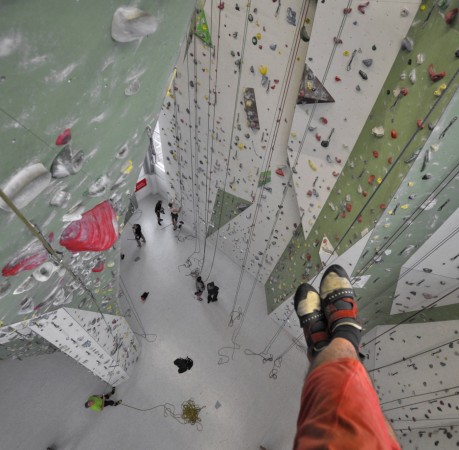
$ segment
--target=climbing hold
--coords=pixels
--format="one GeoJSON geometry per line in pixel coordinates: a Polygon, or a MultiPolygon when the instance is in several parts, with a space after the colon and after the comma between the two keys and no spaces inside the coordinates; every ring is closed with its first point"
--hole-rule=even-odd
{"type": "MultiPolygon", "coordinates": [[[[342,81],[340,77],[339,76],[335,76],[335,81],[338,82],[342,81]]],[[[459,53],[459,50],[458,51],[459,53]]]]}
{"type": "Polygon", "coordinates": [[[382,178],[380,177],[378,177],[376,181],[377,181],[377,184],[381,184],[382,182],[382,178]]]}
{"type": "Polygon", "coordinates": [[[334,177],[338,177],[340,173],[335,171],[333,171],[332,174],[334,177]]]}
{"type": "Polygon", "coordinates": [[[400,76],[400,80],[405,80],[407,75],[406,76],[406,72],[404,71],[403,71],[400,76]]]}
{"type": "Polygon", "coordinates": [[[432,178],[431,174],[428,173],[426,174],[421,178],[424,180],[428,180],[432,178]]]}
{"type": "Polygon", "coordinates": [[[301,39],[305,42],[309,42],[310,38],[309,34],[308,34],[305,26],[303,25],[302,29],[301,27],[300,35],[301,39]]]}
{"type": "Polygon", "coordinates": [[[446,24],[451,25],[454,21],[459,11],[459,9],[457,8],[455,8],[446,13],[444,19],[446,24]]]}
{"type": "Polygon", "coordinates": [[[365,9],[369,6],[370,2],[368,1],[364,3],[358,5],[358,10],[361,14],[365,14],[365,9]]]}
{"type": "Polygon", "coordinates": [[[363,80],[367,80],[368,78],[367,74],[364,71],[360,70],[359,69],[359,74],[363,80]]]}
{"type": "Polygon", "coordinates": [[[379,152],[375,150],[374,149],[373,154],[374,158],[378,158],[379,156],[379,152]]]}
{"type": "Polygon", "coordinates": [[[320,142],[321,140],[321,135],[317,133],[315,135],[316,140],[320,142]]]}
{"type": "Polygon", "coordinates": [[[459,49],[455,51],[455,54],[456,58],[459,58],[459,49]]]}
{"type": "Polygon", "coordinates": [[[81,169],[83,165],[84,161],[84,151],[79,151],[74,154],[70,147],[71,146],[66,145],[58,154],[54,159],[51,165],[50,170],[53,178],[62,178],[78,173],[81,169]]]}
{"type": "Polygon", "coordinates": [[[283,171],[282,168],[277,168],[279,169],[276,169],[275,173],[278,175],[284,177],[282,176],[286,176],[285,175],[283,171]]]}
{"type": "Polygon", "coordinates": [[[255,71],[254,70],[253,64],[251,67],[250,65],[250,71],[253,75],[255,71]]]}
{"type": "Polygon", "coordinates": [[[396,130],[394,129],[391,130],[391,135],[392,139],[396,139],[398,135],[396,130]]]}
{"type": "Polygon", "coordinates": [[[261,65],[260,67],[259,65],[259,70],[260,74],[264,76],[266,75],[268,70],[267,66],[265,66],[261,65]]]}
{"type": "Polygon", "coordinates": [[[411,52],[413,49],[414,43],[412,39],[408,37],[406,37],[402,40],[401,45],[401,49],[407,51],[407,52],[411,52]]]}
{"type": "Polygon", "coordinates": [[[387,160],[388,164],[392,164],[393,163],[393,159],[391,155],[387,160]]]}
{"type": "Polygon", "coordinates": [[[343,14],[346,15],[351,13],[352,12],[352,8],[344,8],[343,10],[343,14]]]}
{"type": "Polygon", "coordinates": [[[277,49],[277,45],[276,44],[272,44],[268,47],[273,51],[275,51],[277,49]]]}
{"type": "Polygon", "coordinates": [[[261,33],[257,33],[256,36],[256,37],[259,41],[262,37],[261,33]]]}
{"type": "Polygon", "coordinates": [[[317,168],[311,160],[308,160],[308,163],[310,167],[313,171],[317,171],[317,168]]]}
{"type": "Polygon", "coordinates": [[[251,14],[249,14],[248,17],[249,22],[252,22],[253,20],[253,15],[251,14]]]}
{"type": "Polygon", "coordinates": [[[440,72],[436,73],[434,70],[433,64],[430,64],[428,70],[430,79],[434,82],[436,82],[442,79],[446,76],[446,72],[440,72]]]}
{"type": "Polygon", "coordinates": [[[414,85],[416,83],[417,77],[416,73],[416,69],[412,69],[409,74],[409,78],[411,83],[414,85]]]}
{"type": "Polygon", "coordinates": [[[384,131],[385,133],[383,126],[377,126],[379,127],[375,127],[372,129],[372,133],[375,137],[382,138],[384,135],[384,131]]]}
{"type": "Polygon", "coordinates": [[[386,208],[386,204],[385,203],[381,203],[380,205],[380,209],[383,210],[387,209],[386,208]]]}
{"type": "Polygon", "coordinates": [[[446,89],[447,85],[445,83],[441,84],[434,92],[434,95],[438,97],[441,96],[442,92],[446,89]]]}
{"type": "Polygon", "coordinates": [[[328,123],[328,119],[324,117],[320,117],[320,121],[322,124],[326,124],[328,123]]]}
{"type": "Polygon", "coordinates": [[[409,187],[413,187],[415,183],[413,181],[409,181],[408,184],[409,187]]]}
{"type": "Polygon", "coordinates": [[[360,92],[361,90],[361,89],[360,85],[356,85],[356,91],[360,92]]]}
{"type": "Polygon", "coordinates": [[[374,182],[376,177],[374,176],[376,175],[370,175],[367,180],[368,184],[373,185],[374,182]]]}
{"type": "Polygon", "coordinates": [[[426,10],[426,6],[427,5],[424,4],[420,5],[420,9],[421,11],[425,11],[426,10]]]}
{"type": "Polygon", "coordinates": [[[416,61],[418,65],[424,64],[423,63],[425,60],[425,54],[421,53],[419,53],[418,55],[417,53],[416,61]]]}
{"type": "Polygon", "coordinates": [[[223,10],[224,8],[224,2],[220,2],[217,6],[219,10],[223,10]]]}
{"type": "Polygon", "coordinates": [[[373,45],[372,48],[373,51],[376,51],[377,49],[376,45],[373,45]]]}
{"type": "Polygon", "coordinates": [[[341,44],[343,43],[342,39],[338,38],[336,37],[337,36],[333,37],[333,42],[336,44],[341,44]]]}
{"type": "Polygon", "coordinates": [[[350,52],[349,54],[349,51],[345,50],[343,53],[343,56],[349,56],[350,52]]]}
{"type": "Polygon", "coordinates": [[[369,58],[370,59],[366,59],[362,60],[362,63],[367,67],[371,67],[373,63],[373,59],[369,58]]]}
{"type": "Polygon", "coordinates": [[[423,119],[422,121],[422,119],[418,119],[417,121],[417,125],[419,129],[424,129],[423,119]]]}
{"type": "Polygon", "coordinates": [[[111,248],[118,238],[118,225],[116,219],[116,214],[109,201],[104,201],[89,211],[85,212],[80,220],[73,221],[64,229],[59,242],[62,246],[73,252],[86,251],[103,251],[111,248]]]}
{"type": "Polygon", "coordinates": [[[135,7],[123,6],[116,10],[113,16],[111,29],[111,33],[113,40],[123,43],[138,40],[149,35],[153,34],[156,30],[159,22],[157,18],[142,10],[135,7]]]}
{"type": "Polygon", "coordinates": [[[442,10],[444,10],[449,6],[450,2],[450,0],[438,0],[437,3],[438,8],[442,10]]]}
{"type": "Polygon", "coordinates": [[[308,190],[306,194],[308,197],[312,197],[312,194],[313,196],[312,190],[308,190]]]}
{"type": "Polygon", "coordinates": [[[407,17],[409,15],[409,11],[408,8],[404,7],[403,7],[400,12],[401,17],[407,17]]]}
{"type": "Polygon", "coordinates": [[[352,204],[348,203],[346,203],[345,207],[348,212],[351,212],[352,210],[352,204]]]}
{"type": "Polygon", "coordinates": [[[362,223],[362,219],[363,221],[362,215],[359,215],[357,218],[358,223],[362,223]]]}
{"type": "Polygon", "coordinates": [[[55,144],[58,145],[64,145],[68,143],[71,139],[71,131],[68,127],[67,129],[65,129],[63,133],[60,134],[57,138],[55,144]]]}
{"type": "Polygon", "coordinates": [[[252,43],[253,45],[257,45],[258,41],[256,36],[253,36],[252,39],[252,43]]]}
{"type": "Polygon", "coordinates": [[[296,12],[289,7],[287,9],[287,18],[286,16],[287,23],[293,26],[296,26],[296,12]]]}

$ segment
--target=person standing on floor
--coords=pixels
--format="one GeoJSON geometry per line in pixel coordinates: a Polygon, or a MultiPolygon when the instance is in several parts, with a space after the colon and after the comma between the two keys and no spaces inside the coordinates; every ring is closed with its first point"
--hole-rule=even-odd
{"type": "Polygon", "coordinates": [[[174,202],[175,203],[170,202],[168,205],[170,210],[172,221],[174,231],[175,229],[176,231],[177,227],[178,215],[181,210],[181,207],[179,206],[174,202]]]}
{"type": "Polygon", "coordinates": [[[140,240],[142,240],[144,244],[146,241],[142,233],[141,227],[140,224],[134,224],[132,228],[134,233],[135,239],[139,248],[141,245],[140,240]]]}
{"type": "Polygon", "coordinates": [[[162,208],[162,200],[158,200],[155,207],[155,213],[157,217],[158,223],[158,225],[161,225],[162,220],[160,215],[165,213],[163,206],[162,208]]]}
{"type": "Polygon", "coordinates": [[[84,407],[99,412],[103,410],[105,406],[117,406],[123,402],[121,400],[115,401],[109,399],[115,392],[115,387],[113,387],[111,392],[107,394],[101,396],[95,395],[90,396],[86,402],[84,407]]]}
{"type": "Polygon", "coordinates": [[[309,284],[302,284],[298,287],[294,297],[294,306],[302,328],[308,348],[309,370],[303,386],[300,409],[297,422],[297,430],[293,446],[294,450],[317,449],[325,449],[354,450],[359,449],[400,450],[395,433],[383,413],[378,398],[368,374],[359,359],[359,349],[362,327],[358,318],[358,311],[355,293],[346,271],[340,265],[332,265],[325,271],[320,284],[320,294],[309,284]]]}
{"type": "Polygon", "coordinates": [[[201,276],[198,276],[196,280],[196,290],[195,295],[197,296],[197,300],[202,301],[202,299],[201,297],[205,289],[205,285],[203,281],[202,280],[201,276]]]}
{"type": "Polygon", "coordinates": [[[214,282],[211,282],[207,284],[208,298],[208,303],[212,302],[216,302],[218,299],[218,294],[219,290],[218,286],[215,285],[214,282]]]}

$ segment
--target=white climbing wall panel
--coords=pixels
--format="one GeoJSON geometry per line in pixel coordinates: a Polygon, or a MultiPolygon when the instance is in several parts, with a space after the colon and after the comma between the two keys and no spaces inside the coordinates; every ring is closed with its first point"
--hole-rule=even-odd
{"type": "Polygon", "coordinates": [[[298,204],[303,217],[303,226],[305,237],[309,234],[317,216],[324,205],[363,127],[400,48],[400,43],[410,27],[419,1],[408,3],[372,2],[359,13],[358,3],[353,3],[350,14],[343,14],[346,4],[337,0],[318,3],[306,62],[334,99],[336,103],[320,103],[316,105],[296,105],[289,143],[290,166],[295,166],[294,183],[298,204]],[[400,12],[406,5],[411,12],[404,17],[400,12]],[[327,148],[322,146],[334,130],[327,148]]]}
{"type": "Polygon", "coordinates": [[[459,407],[457,367],[459,336],[459,321],[433,322],[427,326],[423,324],[405,324],[398,326],[378,326],[363,339],[364,352],[368,357],[366,365],[379,396],[382,408],[397,434],[404,449],[431,449],[435,448],[450,449],[459,445],[459,433],[457,427],[449,427],[457,424],[459,407]]]}
{"type": "Polygon", "coordinates": [[[135,336],[126,321],[123,317],[97,313],[70,308],[63,308],[35,319],[30,325],[30,329],[51,343],[60,350],[85,367],[95,375],[111,385],[116,386],[129,378],[140,353],[140,346],[135,336]]]}

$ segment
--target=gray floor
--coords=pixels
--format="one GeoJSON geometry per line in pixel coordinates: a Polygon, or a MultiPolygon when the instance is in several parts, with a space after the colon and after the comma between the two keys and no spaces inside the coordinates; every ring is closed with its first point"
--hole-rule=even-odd
{"type": "MultiPolygon", "coordinates": [[[[41,450],[50,445],[57,450],[90,449],[162,449],[258,449],[262,444],[269,450],[291,449],[299,403],[299,395],[307,364],[304,353],[295,347],[285,355],[276,380],[268,377],[274,364],[244,353],[246,347],[259,353],[276,334],[278,327],[267,315],[263,286],[257,285],[237,341],[241,347],[227,364],[219,364],[218,348],[230,345],[234,329],[227,326],[241,269],[218,251],[210,276],[220,288],[219,301],[215,303],[199,302],[194,297],[194,281],[189,271],[200,264],[193,254],[198,245],[189,235],[185,224],[182,230],[173,231],[167,215],[161,228],[157,225],[153,210],[157,197],[150,196],[140,202],[140,209],[130,221],[140,223],[148,243],[138,249],[129,229],[122,235],[121,244],[126,257],[122,263],[122,280],[147,333],[155,333],[155,341],[151,344],[142,339],[142,353],[132,378],[118,388],[116,398],[122,398],[124,404],[141,409],[149,409],[165,403],[173,404],[178,413],[183,402],[191,398],[201,407],[202,432],[192,426],[180,424],[170,417],[164,417],[163,407],[144,412],[121,406],[97,413],[84,409],[83,404],[89,394],[104,392],[107,386],[62,353],[20,360],[0,362],[0,415],[1,449],[41,450]],[[189,355],[195,362],[190,372],[178,374],[173,362],[175,358],[189,355]],[[140,303],[139,296],[144,290],[151,293],[145,303],[140,303]],[[185,267],[184,262],[191,256],[192,267],[185,267]]],[[[237,305],[244,307],[253,283],[253,277],[244,275],[237,305]]],[[[275,356],[291,345],[291,336],[282,331],[275,343],[275,356]]],[[[135,332],[142,332],[134,313],[129,321],[135,332]]],[[[213,249],[208,247],[206,261],[210,267],[213,249]]],[[[128,308],[127,299],[122,297],[123,308],[128,308]]]]}

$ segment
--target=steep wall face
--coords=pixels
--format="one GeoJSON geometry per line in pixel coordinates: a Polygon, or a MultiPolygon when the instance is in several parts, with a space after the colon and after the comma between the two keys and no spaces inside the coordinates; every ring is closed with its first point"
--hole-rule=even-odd
{"type": "Polygon", "coordinates": [[[15,328],[7,326],[22,321],[27,325],[39,316],[64,306],[114,314],[118,313],[117,299],[119,267],[118,233],[122,231],[130,196],[150,142],[144,128],[155,123],[169,78],[194,8],[194,2],[141,2],[139,6],[151,15],[139,15],[137,11],[113,39],[111,33],[112,21],[121,1],[90,2],[84,1],[67,3],[64,7],[59,1],[48,0],[39,4],[35,2],[4,2],[0,8],[0,82],[0,140],[1,144],[0,187],[20,211],[14,214],[7,203],[0,201],[0,246],[2,273],[0,284],[0,339],[0,357],[21,356],[47,351],[40,338],[35,347],[33,337],[15,339],[15,328]],[[40,235],[57,253],[52,256],[39,241],[40,235]],[[35,228],[32,232],[23,222],[30,222],[35,228]]]}

